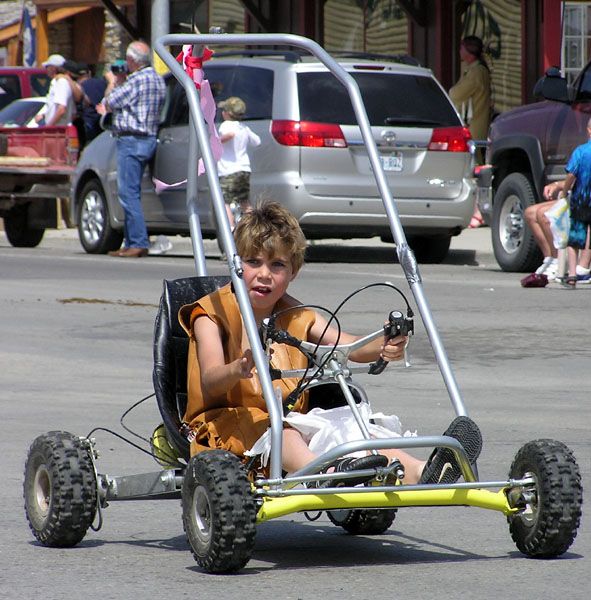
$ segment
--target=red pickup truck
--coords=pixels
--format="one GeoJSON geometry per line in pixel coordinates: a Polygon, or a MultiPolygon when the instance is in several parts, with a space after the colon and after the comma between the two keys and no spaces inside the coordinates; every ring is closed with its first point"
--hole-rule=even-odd
{"type": "Polygon", "coordinates": [[[16,247],[33,247],[38,245],[43,237],[46,227],[57,227],[57,199],[68,198],[70,193],[70,177],[74,170],[79,155],[79,142],[76,129],[73,125],[35,128],[0,128],[0,215],[4,220],[4,229],[9,242],[16,247]]]}

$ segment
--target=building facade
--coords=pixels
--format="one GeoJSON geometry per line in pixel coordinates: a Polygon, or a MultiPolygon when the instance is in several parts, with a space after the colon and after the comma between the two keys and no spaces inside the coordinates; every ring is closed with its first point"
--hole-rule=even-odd
{"type": "MultiPolygon", "coordinates": [[[[173,33],[206,31],[212,26],[222,27],[228,33],[251,32],[271,32],[294,33],[315,39],[330,52],[351,51],[378,54],[409,54],[431,69],[445,88],[450,88],[460,75],[459,44],[464,35],[477,35],[484,40],[487,61],[491,70],[495,110],[501,111],[532,101],[534,84],[549,66],[558,65],[571,82],[591,57],[591,2],[551,0],[146,0],[26,0],[35,18],[38,63],[52,52],[60,52],[73,60],[102,65],[123,56],[125,47],[132,38],[152,39],[155,23],[173,33]]],[[[0,53],[3,46],[5,61],[16,60],[14,40],[18,38],[22,1],[0,3],[17,7],[14,22],[0,27],[0,53]]]]}

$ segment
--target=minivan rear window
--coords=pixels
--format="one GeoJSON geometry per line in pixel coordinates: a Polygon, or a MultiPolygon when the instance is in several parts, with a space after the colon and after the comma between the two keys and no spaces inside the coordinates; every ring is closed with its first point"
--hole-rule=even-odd
{"type": "MultiPolygon", "coordinates": [[[[371,126],[446,127],[459,126],[461,123],[450,102],[435,81],[428,76],[408,75],[383,72],[379,73],[351,73],[359,86],[371,126]]],[[[347,90],[332,74],[324,72],[298,73],[298,91],[301,120],[356,126],[357,122],[347,90]]]]}

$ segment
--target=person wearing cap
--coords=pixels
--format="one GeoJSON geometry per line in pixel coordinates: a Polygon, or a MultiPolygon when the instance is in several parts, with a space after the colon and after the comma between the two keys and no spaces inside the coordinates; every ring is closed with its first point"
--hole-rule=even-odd
{"type": "Polygon", "coordinates": [[[241,121],[246,112],[246,105],[241,98],[233,96],[218,103],[218,107],[222,109],[223,121],[219,127],[220,141],[222,142],[223,152],[221,157],[217,164],[218,175],[231,227],[235,226],[235,221],[231,206],[233,204],[239,205],[242,213],[248,211],[250,207],[249,199],[251,166],[248,151],[248,146],[258,147],[261,142],[260,137],[241,121]]]}
{"type": "Polygon", "coordinates": [[[45,68],[48,75],[51,79],[48,95],[47,108],[44,115],[39,115],[34,119],[41,125],[49,126],[58,125],[65,125],[70,123],[75,113],[75,106],[71,87],[67,77],[64,77],[66,60],[61,54],[51,54],[46,61],[42,63],[45,68]]]}
{"type": "Polygon", "coordinates": [[[161,111],[164,103],[166,88],[164,81],[150,65],[151,57],[150,47],[145,42],[135,41],[129,44],[126,51],[126,59],[128,74],[124,81],[109,81],[106,98],[95,108],[100,115],[113,111],[112,132],[116,138],[117,158],[117,175],[118,197],[124,212],[124,248],[108,253],[112,256],[128,258],[140,258],[148,255],[150,244],[144,218],[141,199],[141,184],[143,173],[148,162],[155,153],[161,111]]]}
{"type": "Polygon", "coordinates": [[[100,116],[97,112],[95,107],[104,98],[107,86],[107,82],[104,78],[94,77],[90,68],[86,63],[78,63],[78,67],[77,71],[78,77],[77,81],[84,93],[81,105],[81,115],[84,123],[85,139],[85,143],[87,144],[101,133],[102,129],[100,125],[100,116]]]}

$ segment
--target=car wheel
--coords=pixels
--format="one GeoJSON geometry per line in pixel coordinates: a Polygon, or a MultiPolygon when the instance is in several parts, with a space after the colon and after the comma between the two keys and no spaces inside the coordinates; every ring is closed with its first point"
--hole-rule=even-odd
{"type": "Polygon", "coordinates": [[[45,228],[33,228],[29,226],[29,204],[21,204],[13,207],[4,217],[4,229],[9,242],[12,246],[27,248],[36,247],[41,241],[44,235],[45,228]]]}
{"type": "Polygon", "coordinates": [[[96,254],[103,254],[109,251],[118,249],[121,245],[123,238],[122,232],[113,229],[110,223],[109,210],[103,189],[97,180],[91,180],[84,185],[77,201],[78,223],[78,231],[81,244],[87,253],[96,254]]]}
{"type": "Polygon", "coordinates": [[[495,257],[502,270],[509,272],[531,272],[538,266],[542,258],[541,253],[530,230],[525,224],[524,213],[527,207],[536,203],[536,197],[533,184],[529,175],[518,173],[512,173],[502,180],[494,197],[492,225],[492,242],[495,257]]]}
{"type": "Polygon", "coordinates": [[[421,263],[434,264],[441,263],[446,257],[448,253],[451,241],[451,236],[413,236],[409,241],[409,245],[412,249],[415,255],[417,262],[421,263]]]}

